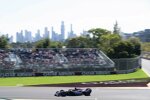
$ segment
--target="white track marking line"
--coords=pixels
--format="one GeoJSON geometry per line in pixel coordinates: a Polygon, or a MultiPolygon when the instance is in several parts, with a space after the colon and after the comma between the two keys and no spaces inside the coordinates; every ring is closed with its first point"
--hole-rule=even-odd
{"type": "Polygon", "coordinates": [[[142,69],[150,78],[150,73],[148,73],[148,71],[146,69],[142,68],[142,69]]]}
{"type": "Polygon", "coordinates": [[[94,100],[98,100],[96,97],[94,100]]]}
{"type": "MultiPolygon", "coordinates": [[[[99,100],[96,98],[80,98],[70,97],[72,98],[68,97],[55,97],[57,98],[53,97],[55,98],[43,99],[10,99],[13,100],[99,100]]],[[[0,100],[1,100],[1,99],[0,98],[0,100]]]]}

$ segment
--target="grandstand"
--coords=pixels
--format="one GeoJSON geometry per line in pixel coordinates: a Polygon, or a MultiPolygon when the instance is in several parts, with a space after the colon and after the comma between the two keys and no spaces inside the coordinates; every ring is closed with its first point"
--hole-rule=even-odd
{"type": "Polygon", "coordinates": [[[6,74],[8,74],[6,76],[19,74],[22,73],[31,73],[28,75],[34,75],[38,73],[39,75],[43,75],[43,73],[47,75],[58,75],[77,74],[90,73],[94,74],[96,73],[100,74],[100,72],[103,74],[109,73],[114,70],[114,65],[113,61],[108,58],[104,53],[97,49],[93,48],[85,48],[83,49],[79,48],[73,49],[69,48],[57,49],[35,49],[27,48],[25,49],[11,49],[3,50],[5,49],[0,49],[0,75],[3,76],[6,74]]]}
{"type": "Polygon", "coordinates": [[[113,59],[113,61],[106,56],[103,52],[98,49],[94,48],[72,48],[52,49],[49,48],[47,49],[38,48],[40,49],[23,48],[25,49],[0,49],[0,77],[7,76],[40,76],[61,75],[72,75],[95,74],[111,74],[115,72],[120,73],[127,73],[135,71],[138,67],[138,58],[128,59],[113,59]]]}

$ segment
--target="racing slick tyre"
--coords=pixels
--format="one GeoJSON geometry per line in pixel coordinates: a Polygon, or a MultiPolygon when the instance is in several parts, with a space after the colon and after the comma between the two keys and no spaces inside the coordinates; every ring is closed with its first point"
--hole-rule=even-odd
{"type": "Polygon", "coordinates": [[[90,88],[88,88],[82,93],[86,96],[90,96],[90,95],[92,91],[90,88]]]}
{"type": "Polygon", "coordinates": [[[67,96],[66,92],[64,90],[60,90],[60,96],[64,97],[67,96]]]}

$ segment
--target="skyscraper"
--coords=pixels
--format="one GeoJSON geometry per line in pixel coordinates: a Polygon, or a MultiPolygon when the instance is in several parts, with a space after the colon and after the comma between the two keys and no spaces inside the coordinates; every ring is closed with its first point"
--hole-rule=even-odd
{"type": "Polygon", "coordinates": [[[47,27],[44,28],[44,33],[43,38],[49,38],[49,32],[47,27]]]}
{"type": "Polygon", "coordinates": [[[35,33],[35,37],[34,41],[37,41],[41,39],[40,30],[38,28],[36,35],[35,33]]]}
{"type": "Polygon", "coordinates": [[[64,40],[65,38],[65,28],[64,21],[62,21],[61,24],[61,34],[60,41],[64,40]]]}
{"type": "Polygon", "coordinates": [[[32,38],[31,31],[25,30],[24,33],[25,31],[24,42],[32,42],[32,38]]]}
{"type": "Polygon", "coordinates": [[[10,36],[9,38],[9,42],[12,43],[13,41],[13,36],[10,36]]]}
{"type": "Polygon", "coordinates": [[[23,31],[21,30],[20,34],[18,31],[16,34],[16,42],[18,42],[23,43],[24,41],[23,31]]]}
{"type": "Polygon", "coordinates": [[[72,28],[72,23],[70,26],[70,32],[68,32],[68,38],[72,38],[76,37],[76,33],[75,35],[74,32],[72,28]]]}
{"type": "Polygon", "coordinates": [[[51,40],[54,41],[55,41],[55,33],[53,27],[51,27],[51,40]]]}
{"type": "Polygon", "coordinates": [[[61,34],[56,33],[53,28],[52,26],[51,31],[51,35],[52,33],[51,40],[54,41],[60,41],[61,35],[61,34]]]}

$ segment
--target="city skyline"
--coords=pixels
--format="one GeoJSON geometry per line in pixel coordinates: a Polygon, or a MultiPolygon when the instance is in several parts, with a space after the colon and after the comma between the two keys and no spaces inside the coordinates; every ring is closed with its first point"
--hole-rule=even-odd
{"type": "MultiPolygon", "coordinates": [[[[78,34],[74,33],[73,26],[74,25],[70,24],[70,30],[66,32],[65,29],[66,26],[64,21],[61,21],[60,30],[60,32],[55,31],[52,25],[51,30],[47,27],[44,27],[43,33],[41,30],[37,29],[37,31],[38,32],[34,33],[33,32],[28,30],[28,29],[21,30],[18,32],[16,32],[16,36],[14,40],[13,38],[13,42],[22,42],[20,43],[27,42],[34,42],[40,40],[44,38],[48,38],[52,40],[53,41],[63,41],[69,38],[72,38],[78,36],[76,35],[78,34]],[[36,35],[33,35],[34,34],[36,35]]],[[[80,33],[80,35],[84,35],[88,33],[87,32],[83,30],[84,31],[80,33]]]]}
{"type": "Polygon", "coordinates": [[[120,27],[121,27],[121,31],[128,33],[131,33],[136,31],[150,28],[150,12],[149,14],[150,8],[150,1],[148,0],[0,0],[0,33],[4,33],[6,34],[13,35],[14,36],[16,32],[18,32],[23,29],[24,30],[26,29],[31,31],[35,34],[39,28],[39,30],[45,30],[42,28],[46,27],[50,27],[48,28],[54,27],[54,30],[60,33],[60,23],[63,19],[66,25],[65,29],[67,33],[70,29],[70,24],[73,24],[74,32],[78,34],[79,33],[83,31],[83,29],[86,30],[99,27],[100,28],[104,28],[112,31],[116,20],[117,20],[120,27]]]}

